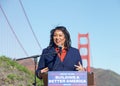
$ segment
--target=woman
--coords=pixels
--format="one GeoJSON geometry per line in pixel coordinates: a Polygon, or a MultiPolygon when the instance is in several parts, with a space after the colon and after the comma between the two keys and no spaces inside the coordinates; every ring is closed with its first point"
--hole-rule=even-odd
{"type": "Polygon", "coordinates": [[[42,78],[41,74],[44,73],[48,72],[49,71],[82,71],[84,70],[82,66],[82,60],[78,49],[72,47],[71,44],[71,40],[70,35],[66,28],[67,27],[61,26],[57,26],[56,28],[51,30],[50,41],[49,46],[47,48],[43,49],[42,55],[39,62],[37,71],[36,72],[39,78],[42,78]]]}

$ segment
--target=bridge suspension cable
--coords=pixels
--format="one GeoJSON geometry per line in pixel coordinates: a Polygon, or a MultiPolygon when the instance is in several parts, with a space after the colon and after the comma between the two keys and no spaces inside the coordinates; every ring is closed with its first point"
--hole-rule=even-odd
{"type": "Polygon", "coordinates": [[[14,30],[7,17],[7,16],[4,11],[0,3],[0,8],[6,20],[8,25],[9,25],[10,29],[15,37],[15,38],[20,46],[24,52],[27,57],[28,55],[28,53],[27,52],[18,38],[14,30]]]}
{"type": "Polygon", "coordinates": [[[41,51],[42,49],[42,48],[36,36],[31,24],[29,20],[25,10],[21,0],[19,0],[20,6],[21,4],[22,9],[27,21],[30,28],[36,41],[40,49],[41,51]]]}

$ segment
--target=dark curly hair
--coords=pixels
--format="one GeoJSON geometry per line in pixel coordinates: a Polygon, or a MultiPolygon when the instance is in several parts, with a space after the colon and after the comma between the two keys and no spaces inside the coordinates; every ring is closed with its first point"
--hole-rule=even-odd
{"type": "Polygon", "coordinates": [[[66,41],[65,40],[65,44],[64,44],[67,49],[71,46],[71,40],[70,35],[66,28],[67,27],[62,26],[58,26],[56,27],[50,31],[50,40],[49,47],[51,47],[55,46],[55,44],[53,40],[54,33],[56,30],[60,30],[64,33],[66,41]]]}

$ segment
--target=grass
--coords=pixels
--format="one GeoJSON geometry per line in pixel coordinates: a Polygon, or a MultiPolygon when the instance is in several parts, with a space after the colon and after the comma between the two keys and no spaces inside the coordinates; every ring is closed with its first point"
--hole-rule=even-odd
{"type": "MultiPolygon", "coordinates": [[[[4,76],[6,82],[4,83],[9,83],[9,86],[11,83],[11,86],[12,86],[13,83],[14,85],[15,81],[17,83],[18,82],[19,83],[21,81],[27,82],[27,85],[25,86],[31,86],[31,85],[34,81],[34,74],[32,72],[22,65],[21,65],[15,61],[11,59],[8,57],[4,56],[0,56],[0,69],[4,69],[2,70],[1,70],[4,74],[5,72],[8,73],[4,75],[6,75],[6,79],[4,76]]],[[[36,79],[37,85],[38,86],[42,86],[43,85],[43,81],[38,79],[39,78],[36,79]]],[[[22,85],[22,83],[17,86],[24,86],[26,85],[22,85]]],[[[2,76],[0,76],[0,77],[4,77],[2,76]]]]}

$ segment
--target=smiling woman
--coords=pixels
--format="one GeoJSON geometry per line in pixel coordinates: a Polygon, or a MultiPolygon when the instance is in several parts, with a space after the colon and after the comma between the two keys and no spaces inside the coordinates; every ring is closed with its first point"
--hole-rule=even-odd
{"type": "Polygon", "coordinates": [[[70,35],[66,28],[67,27],[62,26],[59,26],[55,27],[55,28],[51,30],[50,35],[50,42],[48,47],[44,49],[43,50],[41,57],[39,61],[38,67],[36,73],[39,78],[42,78],[42,74],[45,73],[47,73],[49,71],[84,71],[82,65],[82,60],[80,55],[79,50],[71,46],[71,40],[70,35]],[[49,56],[48,54],[49,52],[49,56]]]}

